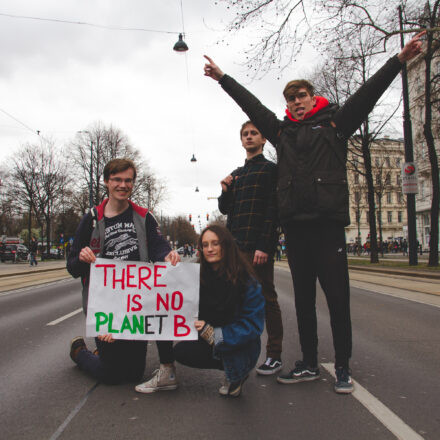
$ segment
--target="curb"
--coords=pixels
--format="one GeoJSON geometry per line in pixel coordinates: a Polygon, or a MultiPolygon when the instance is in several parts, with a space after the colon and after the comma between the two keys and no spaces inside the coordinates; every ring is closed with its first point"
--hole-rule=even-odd
{"type": "Polygon", "coordinates": [[[349,265],[349,270],[354,270],[359,271],[380,273],[394,275],[408,276],[417,278],[421,278],[436,279],[440,280],[440,274],[427,272],[421,272],[401,270],[395,269],[368,267],[359,266],[355,265],[349,265]]]}
{"type": "MultiPolygon", "coordinates": [[[[390,268],[378,267],[369,267],[353,265],[349,263],[347,268],[350,270],[354,270],[366,272],[382,273],[383,274],[396,275],[412,277],[419,278],[424,278],[440,280],[440,273],[420,272],[408,270],[402,270],[390,268]]],[[[283,260],[280,262],[275,262],[275,265],[281,266],[288,267],[287,261],[283,260]]]]}

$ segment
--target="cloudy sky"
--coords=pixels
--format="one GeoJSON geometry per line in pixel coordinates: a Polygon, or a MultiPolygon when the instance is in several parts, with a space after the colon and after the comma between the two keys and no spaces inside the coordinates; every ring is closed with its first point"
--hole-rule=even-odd
{"type": "MultiPolygon", "coordinates": [[[[203,76],[204,53],[210,55],[222,69],[245,84],[246,76],[242,65],[243,47],[255,34],[253,29],[222,42],[230,15],[222,4],[216,5],[214,0],[183,0],[184,25],[189,51],[186,56],[171,50],[182,27],[180,0],[65,0],[61,1],[49,0],[2,0],[0,14],[82,22],[113,27],[152,29],[170,32],[122,31],[91,26],[0,16],[0,159],[3,163],[24,142],[38,142],[36,131],[62,145],[68,145],[77,132],[99,121],[119,128],[126,134],[133,145],[140,150],[154,171],[168,182],[169,198],[161,207],[163,214],[192,214],[194,218],[201,216],[203,226],[207,214],[217,209],[217,202],[207,198],[220,195],[219,180],[244,161],[244,153],[239,140],[239,127],[246,117],[214,80],[203,76]],[[190,163],[192,153],[196,155],[197,163],[190,163]],[[18,119],[21,123],[9,117],[7,113],[18,119]],[[197,185],[201,192],[194,192],[197,185]]],[[[284,84],[294,76],[304,77],[313,67],[306,56],[301,64],[285,71],[279,79],[269,75],[262,80],[246,84],[268,107],[283,118],[284,108],[281,92],[284,84]]]]}

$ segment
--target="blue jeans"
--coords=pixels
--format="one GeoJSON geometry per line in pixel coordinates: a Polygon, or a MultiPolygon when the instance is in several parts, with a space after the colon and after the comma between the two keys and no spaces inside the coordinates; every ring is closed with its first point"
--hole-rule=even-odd
{"type": "MultiPolygon", "coordinates": [[[[112,343],[103,342],[95,338],[96,345],[98,350],[98,356],[87,350],[83,350],[78,353],[76,361],[80,369],[86,372],[96,379],[100,382],[111,385],[119,384],[123,382],[137,382],[142,379],[146,364],[147,341],[137,341],[117,340],[112,343]]],[[[156,341],[158,347],[160,363],[170,363],[174,362],[173,345],[172,341],[156,341]]]]}

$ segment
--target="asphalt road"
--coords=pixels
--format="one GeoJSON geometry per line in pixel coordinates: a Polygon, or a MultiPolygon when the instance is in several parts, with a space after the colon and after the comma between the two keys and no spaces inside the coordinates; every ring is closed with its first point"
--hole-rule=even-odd
{"type": "MultiPolygon", "coordinates": [[[[259,377],[252,373],[245,385],[243,395],[237,399],[223,398],[216,393],[222,378],[222,372],[199,370],[178,366],[178,375],[181,385],[177,391],[143,395],[134,392],[132,383],[114,387],[99,385],[79,371],[69,358],[68,349],[70,338],[84,333],[85,316],[80,312],[54,325],[46,325],[81,308],[80,288],[78,280],[62,280],[49,285],[0,293],[0,439],[21,439],[185,439],[330,439],[440,439],[440,382],[439,377],[440,355],[440,307],[352,287],[352,312],[354,343],[352,366],[356,387],[356,394],[347,396],[336,395],[332,390],[333,379],[327,369],[333,357],[329,319],[323,294],[319,290],[317,307],[319,323],[321,379],[315,382],[292,385],[278,385],[273,377],[259,377]]],[[[285,268],[276,268],[276,281],[285,326],[285,344],[283,360],[287,370],[300,355],[297,337],[290,273],[285,268]]],[[[159,365],[156,348],[152,342],[147,359],[146,378],[159,365]]]]}

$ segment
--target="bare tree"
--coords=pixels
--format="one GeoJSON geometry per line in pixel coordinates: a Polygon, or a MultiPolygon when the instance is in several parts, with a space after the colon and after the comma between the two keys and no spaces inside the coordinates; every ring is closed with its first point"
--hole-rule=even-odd
{"type": "Polygon", "coordinates": [[[165,182],[158,178],[150,168],[146,162],[142,160],[140,152],[132,146],[122,131],[112,126],[106,126],[98,122],[87,129],[79,132],[72,143],[70,156],[77,175],[75,202],[79,210],[84,213],[89,206],[88,196],[90,187],[90,177],[92,181],[93,200],[94,206],[101,203],[107,191],[103,181],[103,173],[106,163],[115,158],[128,158],[134,161],[137,169],[137,178],[133,193],[133,200],[138,203],[152,210],[165,200],[167,191],[165,182]]]}
{"type": "Polygon", "coordinates": [[[34,212],[41,226],[43,226],[41,219],[44,220],[47,250],[49,251],[50,247],[51,233],[51,224],[53,216],[62,200],[69,183],[69,175],[66,168],[65,161],[61,160],[62,153],[56,150],[54,146],[51,142],[45,141],[38,145],[34,145],[28,144],[21,148],[18,154],[14,160],[14,168],[12,174],[12,178],[13,186],[16,196],[15,200],[23,203],[29,210],[34,212]]]}

